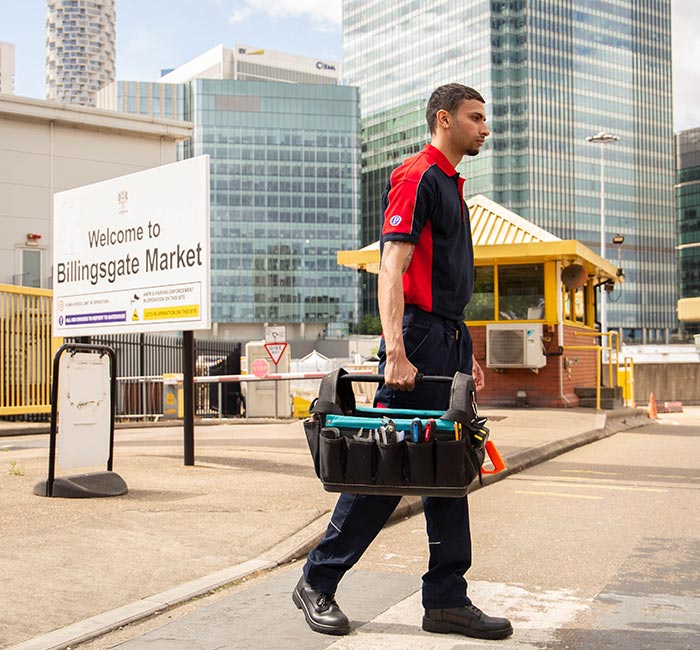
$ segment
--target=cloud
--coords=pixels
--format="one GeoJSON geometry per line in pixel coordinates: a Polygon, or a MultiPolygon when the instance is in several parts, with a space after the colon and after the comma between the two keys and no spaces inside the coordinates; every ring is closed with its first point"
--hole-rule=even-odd
{"type": "Polygon", "coordinates": [[[250,18],[255,14],[263,14],[273,19],[280,19],[299,18],[308,20],[313,28],[320,31],[336,30],[340,25],[342,18],[341,0],[240,0],[236,1],[224,0],[216,0],[222,12],[232,24],[240,23],[250,18]]]}
{"type": "Polygon", "coordinates": [[[254,13],[253,9],[249,7],[242,7],[240,8],[233,8],[230,12],[228,16],[228,20],[230,24],[236,24],[244,22],[254,13]]]}

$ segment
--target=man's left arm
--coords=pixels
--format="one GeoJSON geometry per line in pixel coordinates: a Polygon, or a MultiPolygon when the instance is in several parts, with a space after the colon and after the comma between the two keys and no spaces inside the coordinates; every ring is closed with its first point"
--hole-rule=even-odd
{"type": "Polygon", "coordinates": [[[473,361],[472,376],[474,380],[476,389],[477,391],[482,390],[485,386],[485,378],[483,370],[473,355],[473,361]]]}

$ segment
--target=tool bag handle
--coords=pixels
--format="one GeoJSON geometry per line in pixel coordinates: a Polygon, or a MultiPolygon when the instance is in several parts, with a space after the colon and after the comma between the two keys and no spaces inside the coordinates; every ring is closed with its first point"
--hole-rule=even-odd
{"type": "MultiPolygon", "coordinates": [[[[313,402],[310,409],[310,413],[346,415],[352,415],[356,409],[356,402],[354,393],[352,389],[352,382],[365,382],[384,383],[384,375],[376,374],[363,374],[349,373],[341,368],[326,375],[321,381],[318,398],[313,402]]],[[[442,418],[468,425],[477,417],[476,406],[476,391],[473,376],[458,372],[453,377],[441,376],[427,376],[417,372],[415,380],[416,384],[435,383],[451,383],[449,407],[442,418]]]]}
{"type": "Polygon", "coordinates": [[[319,389],[319,393],[317,398],[313,400],[310,409],[310,413],[344,415],[350,415],[356,410],[356,403],[355,396],[350,383],[346,381],[339,381],[350,374],[346,371],[342,367],[331,372],[322,378],[319,389]]]}
{"type": "MultiPolygon", "coordinates": [[[[378,374],[345,373],[340,379],[343,381],[356,382],[363,382],[384,383],[384,375],[378,374]]],[[[415,376],[415,384],[417,385],[423,383],[450,383],[453,381],[453,377],[443,376],[427,376],[422,373],[417,373],[415,376]]]]}

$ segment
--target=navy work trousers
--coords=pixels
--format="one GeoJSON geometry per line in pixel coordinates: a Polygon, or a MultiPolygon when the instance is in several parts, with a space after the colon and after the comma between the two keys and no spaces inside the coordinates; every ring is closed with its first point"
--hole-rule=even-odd
{"type": "MultiPolygon", "coordinates": [[[[383,527],[401,499],[397,496],[340,494],[326,532],[318,546],[309,553],[304,569],[305,578],[312,588],[333,595],[341,578],[359,559],[383,527]]],[[[428,570],[423,576],[422,601],[426,609],[459,607],[469,604],[464,576],[471,564],[471,544],[467,498],[423,497],[430,556],[428,570]]],[[[407,304],[403,324],[403,337],[408,358],[423,375],[451,376],[458,371],[470,374],[472,370],[472,349],[471,338],[464,322],[447,320],[407,304]]],[[[395,391],[381,385],[375,397],[375,403],[392,408],[404,408],[446,410],[449,402],[449,384],[427,384],[418,386],[413,392],[395,391]]],[[[379,352],[379,373],[383,372],[386,363],[383,338],[379,352]]],[[[406,540],[406,548],[396,550],[410,553],[413,540],[406,540]]]]}

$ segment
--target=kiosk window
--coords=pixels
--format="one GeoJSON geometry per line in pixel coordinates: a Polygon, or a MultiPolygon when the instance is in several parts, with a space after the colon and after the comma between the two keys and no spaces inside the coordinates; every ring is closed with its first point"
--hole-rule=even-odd
{"type": "Polygon", "coordinates": [[[499,309],[498,320],[536,320],[544,318],[544,268],[542,264],[532,265],[502,266],[498,267],[498,303],[499,309]]]}
{"type": "Polygon", "coordinates": [[[495,300],[494,299],[494,267],[490,266],[475,267],[475,276],[474,291],[471,299],[465,310],[465,319],[471,321],[490,320],[494,319],[495,300]]]}

